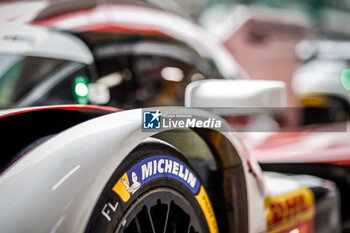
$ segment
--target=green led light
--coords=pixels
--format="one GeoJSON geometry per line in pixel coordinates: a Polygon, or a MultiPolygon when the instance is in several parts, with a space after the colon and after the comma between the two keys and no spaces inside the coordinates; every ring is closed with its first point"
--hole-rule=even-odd
{"type": "Polygon", "coordinates": [[[88,83],[86,78],[82,76],[79,76],[75,78],[74,92],[77,97],[79,105],[80,104],[87,104],[88,102],[88,96],[89,90],[88,83]]]}
{"type": "Polygon", "coordinates": [[[347,70],[343,70],[341,74],[341,81],[343,86],[346,90],[350,90],[350,69],[345,69],[347,70]]]}
{"type": "Polygon", "coordinates": [[[80,97],[87,97],[88,93],[88,85],[87,81],[84,77],[80,76],[75,79],[75,85],[74,90],[76,95],[80,97]]]}

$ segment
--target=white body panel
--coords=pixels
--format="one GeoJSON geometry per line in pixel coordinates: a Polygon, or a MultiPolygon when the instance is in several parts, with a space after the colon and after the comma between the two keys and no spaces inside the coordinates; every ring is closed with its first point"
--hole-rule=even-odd
{"type": "Polygon", "coordinates": [[[146,30],[157,31],[188,43],[201,54],[208,55],[214,59],[218,68],[222,71],[224,76],[233,78],[245,76],[246,74],[229,53],[221,44],[217,39],[187,19],[171,13],[149,8],[122,4],[101,4],[96,8],[88,12],[77,12],[76,14],[68,15],[55,19],[55,18],[49,22],[41,22],[50,27],[73,31],[81,31],[88,30],[98,25],[111,25],[120,26],[137,30],[146,30]]]}
{"type": "Polygon", "coordinates": [[[93,56],[85,44],[78,38],[67,33],[63,33],[36,26],[32,26],[15,23],[0,23],[0,53],[20,54],[21,55],[45,57],[69,60],[89,64],[93,63],[93,56]]]}
{"type": "Polygon", "coordinates": [[[49,5],[49,1],[11,1],[7,1],[7,2],[0,4],[0,20],[3,21],[14,21],[22,23],[26,23],[32,20],[36,17],[39,12],[49,5]]]}
{"type": "MultiPolygon", "coordinates": [[[[142,132],[141,110],[138,109],[111,114],[88,121],[71,128],[57,135],[34,149],[0,177],[0,192],[2,196],[0,203],[1,208],[0,217],[0,224],[3,232],[12,232],[60,233],[72,232],[79,233],[84,231],[95,204],[106,183],[114,171],[130,151],[140,143],[157,132],[142,132]]],[[[248,171],[247,158],[247,153],[237,137],[232,133],[223,133],[235,146],[242,157],[246,180],[249,206],[249,232],[260,232],[266,229],[266,224],[263,210],[264,196],[255,177],[248,171]]],[[[191,114],[195,116],[216,117],[211,114],[200,110],[192,110],[191,114]]],[[[182,108],[165,108],[172,112],[184,114],[188,109],[182,108]]],[[[164,108],[159,108],[161,112],[164,108]]]]}
{"type": "Polygon", "coordinates": [[[254,108],[278,108],[285,107],[287,102],[285,84],[279,81],[259,80],[203,80],[199,81],[193,82],[186,87],[185,98],[185,107],[206,108],[214,108],[217,114],[240,115],[252,112],[254,113],[260,110],[254,108]],[[216,109],[218,108],[224,108],[222,109],[216,109]]]}
{"type": "Polygon", "coordinates": [[[330,59],[326,56],[319,56],[321,57],[309,62],[299,68],[295,73],[293,79],[293,90],[298,96],[303,97],[312,94],[319,94],[332,95],[337,96],[344,99],[345,101],[349,101],[350,96],[349,91],[344,88],[341,81],[341,74],[343,70],[348,69],[348,66],[345,60],[341,60],[341,56],[337,59],[330,59]]]}

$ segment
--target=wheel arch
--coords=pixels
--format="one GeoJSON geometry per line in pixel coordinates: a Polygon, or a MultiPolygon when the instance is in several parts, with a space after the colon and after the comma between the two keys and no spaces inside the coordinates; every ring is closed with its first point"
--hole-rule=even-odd
{"type": "MultiPolygon", "coordinates": [[[[26,155],[20,162],[3,174],[0,180],[0,190],[4,191],[6,197],[0,200],[0,205],[4,206],[8,203],[14,203],[6,211],[6,217],[0,218],[1,225],[9,232],[24,231],[30,226],[38,232],[49,232],[55,228],[57,232],[84,232],[95,204],[106,183],[114,171],[132,150],[141,143],[159,132],[143,132],[141,121],[143,112],[139,109],[110,114],[90,120],[66,130],[51,138],[26,155]],[[22,221],[23,224],[14,224],[11,220],[22,221]],[[31,214],[34,207],[36,211],[36,215],[31,214]],[[10,191],[5,188],[15,185],[10,191]],[[23,190],[27,190],[24,198],[23,190]],[[48,220],[43,223],[42,218],[48,220]]],[[[221,133],[211,129],[202,129],[193,131],[203,139],[215,156],[216,160],[223,173],[223,190],[225,190],[225,204],[230,204],[227,217],[230,221],[229,232],[233,232],[236,227],[242,227],[240,232],[251,232],[252,212],[250,202],[254,200],[253,206],[259,206],[260,213],[252,213],[259,218],[263,215],[263,207],[262,194],[259,194],[258,183],[249,173],[249,169],[244,149],[235,136],[229,133],[221,133]],[[239,194],[238,189],[233,186],[237,182],[245,183],[246,187],[239,190],[248,192],[245,194],[239,194]],[[237,215],[237,211],[245,211],[245,224],[238,224],[237,219],[243,217],[237,215]],[[229,202],[233,201],[244,203],[245,207],[238,208],[229,202]],[[235,168],[240,169],[240,176],[235,176],[235,168]],[[234,161],[240,161],[240,166],[237,167],[234,161]],[[237,192],[239,198],[245,199],[236,199],[237,192]],[[231,181],[236,177],[238,181],[231,181]],[[253,199],[249,196],[258,197],[253,199]],[[257,193],[252,195],[248,193],[257,193]]],[[[199,110],[194,113],[203,116],[214,117],[209,113],[199,110]]],[[[264,219],[260,218],[254,225],[259,225],[262,230],[264,219]]],[[[178,108],[174,111],[183,112],[186,108],[178,108]]],[[[158,108],[162,111],[166,109],[158,108]]]]}
{"type": "Polygon", "coordinates": [[[224,135],[217,131],[210,129],[185,129],[183,130],[170,130],[161,132],[152,136],[164,141],[177,149],[189,160],[194,162],[194,166],[202,180],[211,199],[217,218],[219,226],[224,232],[248,232],[248,207],[247,190],[244,169],[242,164],[243,162],[241,156],[235,147],[224,135]],[[209,172],[203,171],[203,163],[199,168],[195,163],[199,159],[210,163],[204,165],[208,167],[209,172]],[[209,162],[213,161],[215,166],[209,162]]]}

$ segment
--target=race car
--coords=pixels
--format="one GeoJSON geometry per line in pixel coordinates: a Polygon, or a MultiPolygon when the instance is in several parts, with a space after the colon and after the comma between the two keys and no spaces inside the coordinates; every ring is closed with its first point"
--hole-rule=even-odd
{"type": "Polygon", "coordinates": [[[347,41],[319,40],[310,42],[304,41],[296,48],[300,55],[304,55],[304,63],[297,69],[293,78],[293,84],[294,90],[300,102],[301,108],[289,109],[289,111],[297,111],[300,116],[300,125],[296,128],[285,131],[270,131],[258,140],[251,138],[245,140],[250,149],[252,155],[257,159],[264,170],[279,172],[288,172],[313,175],[327,179],[336,183],[340,191],[341,205],[342,232],[350,232],[350,215],[349,206],[350,184],[349,180],[350,172],[349,142],[350,138],[349,109],[349,92],[342,84],[342,73],[348,69],[349,50],[350,45],[347,41]]]}
{"type": "Polygon", "coordinates": [[[200,80],[187,85],[185,99],[186,107],[163,107],[127,110],[88,105],[70,105],[1,110],[0,125],[2,135],[2,148],[0,184],[0,226],[1,232],[57,232],[212,232],[298,232],[302,233],[317,232],[339,232],[338,188],[330,181],[311,176],[296,176],[262,172],[241,141],[238,135],[218,114],[227,113],[240,115],[246,113],[239,111],[244,106],[279,107],[286,103],[283,83],[275,81],[251,80],[200,80]],[[209,110],[198,109],[205,107],[209,110]]]}
{"type": "Polygon", "coordinates": [[[118,1],[113,2],[83,1],[19,1],[0,4],[0,13],[3,22],[0,26],[1,31],[0,52],[4,65],[0,79],[2,108],[32,106],[54,104],[101,104],[124,108],[130,108],[165,105],[183,105],[184,89],[190,81],[208,78],[236,78],[240,76],[240,69],[232,57],[216,39],[188,19],[143,1],[128,2],[118,1]],[[40,26],[23,25],[23,23],[40,26]],[[38,70],[32,68],[37,66],[38,70]]]}
{"type": "Polygon", "coordinates": [[[302,105],[304,109],[303,118],[301,124],[305,125],[310,124],[338,122],[349,120],[350,112],[349,95],[349,90],[345,89],[342,83],[342,73],[349,68],[348,58],[350,58],[347,52],[350,48],[350,43],[345,41],[329,40],[318,40],[314,41],[303,41],[298,45],[297,50],[299,57],[303,58],[304,62],[296,71],[293,77],[293,89],[302,105]],[[315,76],[317,73],[317,79],[315,76]]]}

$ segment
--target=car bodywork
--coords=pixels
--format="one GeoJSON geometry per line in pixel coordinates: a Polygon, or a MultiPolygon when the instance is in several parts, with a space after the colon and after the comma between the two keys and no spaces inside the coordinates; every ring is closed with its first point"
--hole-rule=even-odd
{"type": "Polygon", "coordinates": [[[251,152],[261,164],[263,169],[273,171],[280,171],[304,174],[310,174],[330,180],[336,183],[340,191],[341,203],[341,214],[343,231],[348,231],[350,227],[350,213],[348,209],[350,188],[349,179],[349,130],[349,92],[343,86],[341,80],[342,71],[348,68],[348,59],[349,43],[345,41],[316,40],[314,41],[304,41],[298,45],[297,50],[304,62],[296,71],[293,78],[293,88],[300,101],[301,106],[299,113],[301,118],[299,126],[287,132],[279,132],[267,133],[262,140],[254,145],[253,139],[245,141],[252,145],[251,152]],[[308,47],[309,53],[304,53],[308,47]]]}
{"type": "MultiPolygon", "coordinates": [[[[349,174],[349,156],[348,152],[349,132],[348,134],[349,127],[348,123],[343,122],[335,124],[313,125],[301,128],[292,132],[280,132],[268,133],[264,139],[250,148],[251,153],[259,162],[263,170],[269,171],[293,173],[296,174],[308,174],[324,178],[335,182],[340,191],[340,195],[342,226],[344,231],[349,228],[349,212],[347,207],[349,204],[348,198],[349,192],[349,184],[348,180],[349,174]]],[[[253,140],[247,140],[245,142],[254,144],[253,140]]]]}
{"type": "MultiPolygon", "coordinates": [[[[49,109],[43,108],[5,111],[1,121],[8,136],[4,151],[10,154],[10,158],[4,162],[5,167],[0,179],[2,189],[5,194],[0,203],[3,208],[1,227],[7,232],[33,231],[38,232],[83,232],[100,193],[110,176],[132,149],[146,140],[157,138],[169,143],[185,154],[188,159],[192,159],[189,149],[194,146],[173,139],[191,137],[181,132],[142,132],[142,110],[138,109],[102,115],[111,110],[83,107],[54,107],[49,109]],[[16,148],[10,146],[12,141],[18,141],[16,148]]],[[[324,232],[338,231],[337,212],[337,191],[332,183],[315,178],[306,183],[297,178],[267,173],[262,174],[258,165],[242,144],[237,134],[231,133],[232,129],[225,123],[226,132],[219,132],[213,129],[188,129],[191,134],[202,140],[197,146],[206,145],[210,150],[208,157],[215,160],[220,174],[213,182],[219,183],[219,192],[215,192],[211,197],[213,202],[224,208],[216,210],[228,232],[290,232],[296,229],[300,232],[324,232]],[[332,219],[331,224],[322,222],[322,218],[332,219]]],[[[105,44],[101,47],[94,42],[96,32],[145,34],[152,37],[169,38],[184,42],[199,57],[209,58],[219,72],[215,73],[225,78],[232,78],[238,73],[234,62],[221,47],[204,32],[182,18],[168,15],[156,9],[145,9],[141,6],[109,5],[88,5],[82,10],[80,6],[71,11],[59,4],[52,6],[41,12],[39,8],[47,6],[47,2],[42,2],[40,7],[29,13],[29,18],[11,15],[12,19],[72,31],[88,45],[95,60],[100,59],[104,51],[120,51],[118,46],[111,46],[107,44],[116,39],[115,35],[108,34],[107,38],[99,37],[105,44]],[[171,27],[175,21],[178,27],[171,27]]],[[[149,38],[148,42],[131,47],[133,52],[152,53],[147,49],[154,41],[149,38]]],[[[199,110],[191,110],[191,114],[203,117],[218,117],[207,112],[199,110]]],[[[182,108],[158,108],[175,113],[183,114],[190,110],[182,108]]],[[[165,52],[158,48],[157,54],[165,52]]]]}
{"type": "Polygon", "coordinates": [[[86,77],[87,81],[91,81],[92,71],[90,68],[93,62],[93,56],[85,44],[78,38],[70,34],[57,32],[39,27],[30,27],[14,23],[1,23],[1,29],[0,53],[2,65],[1,67],[0,90],[1,101],[0,108],[5,108],[11,106],[25,106],[38,105],[42,104],[42,99],[45,99],[46,104],[62,103],[78,103],[77,96],[73,96],[74,90],[74,78],[81,76],[86,77]],[[62,89],[68,89],[63,92],[62,89]]]}
{"type": "MultiPolygon", "coordinates": [[[[122,2],[102,3],[80,1],[74,2],[74,6],[70,6],[70,2],[51,2],[40,1],[30,4],[26,2],[6,3],[0,6],[0,11],[7,15],[3,20],[18,23],[34,24],[65,31],[68,38],[77,37],[75,41],[81,41],[81,47],[88,47],[87,56],[92,56],[94,60],[79,69],[79,75],[74,72],[62,74],[61,79],[68,79],[83,75],[88,82],[96,83],[109,91],[102,97],[97,97],[98,101],[91,98],[71,98],[71,102],[66,101],[45,103],[51,104],[87,103],[108,105],[125,108],[183,104],[183,91],[187,83],[193,80],[209,78],[230,78],[243,77],[244,73],[223,46],[214,38],[189,20],[178,15],[156,7],[148,3],[139,2],[126,4],[122,2]],[[18,8],[21,4],[40,5],[39,7],[28,11],[29,17],[22,17],[18,15],[18,8]],[[171,75],[166,75],[167,68],[176,68],[177,76],[171,75]],[[145,66],[141,64],[153,64],[145,66]]],[[[27,101],[27,102],[11,106],[46,105],[44,103],[27,101]]],[[[10,26],[2,26],[5,33],[10,26]]],[[[21,32],[17,31],[17,37],[21,38],[21,32]]],[[[62,52],[67,48],[61,45],[62,52]]],[[[45,57],[49,57],[49,50],[45,57]]]]}
{"type": "Polygon", "coordinates": [[[235,77],[239,72],[243,72],[229,54],[215,38],[199,27],[187,17],[184,17],[183,11],[175,9],[170,5],[153,2],[136,1],[128,2],[115,0],[102,2],[94,1],[78,1],[67,2],[35,1],[34,2],[22,1],[5,3],[0,7],[0,11],[4,16],[1,20],[9,22],[17,22],[38,25],[74,32],[78,34],[84,32],[113,33],[151,35],[174,38],[184,42],[204,56],[211,58],[223,75],[227,77],[235,77]],[[18,7],[22,5],[26,8],[26,12],[21,12],[18,7]]]}
{"type": "MultiPolygon", "coordinates": [[[[50,116],[50,111],[55,111],[52,124],[62,127],[47,133],[47,127],[37,129],[51,135],[24,152],[21,157],[12,163],[7,165],[0,178],[0,186],[3,194],[0,200],[1,211],[1,229],[6,232],[84,232],[89,217],[100,194],[110,176],[131,150],[144,141],[154,137],[165,141],[173,145],[191,159],[187,145],[181,140],[176,143],[175,139],[186,137],[185,132],[169,131],[162,129],[158,132],[142,131],[142,110],[138,109],[118,112],[114,109],[107,109],[99,107],[57,106],[48,108],[44,107],[3,111],[1,121],[8,127],[3,127],[6,133],[12,131],[16,134],[23,135],[22,139],[31,134],[25,127],[28,119],[34,123],[36,118],[40,122],[50,116]],[[59,121],[66,122],[65,114],[75,112],[81,117],[70,125],[61,125],[59,121]],[[23,122],[23,128],[15,125],[21,126],[19,122],[23,122]]],[[[296,228],[303,232],[312,232],[314,222],[320,224],[315,227],[316,231],[321,228],[337,231],[337,192],[332,183],[316,178],[302,179],[271,174],[262,174],[259,167],[245,148],[236,134],[231,132],[230,126],[223,121],[225,132],[221,132],[208,128],[187,129],[190,134],[202,139],[197,145],[192,144],[192,149],[205,144],[211,151],[208,156],[215,160],[221,175],[216,177],[214,182],[221,185],[211,198],[226,207],[218,214],[227,225],[226,232],[288,232],[296,228]],[[325,228],[319,220],[320,216],[318,209],[321,202],[334,222],[325,228]],[[277,218],[275,207],[279,202],[289,214],[280,219],[277,218]],[[321,190],[328,195],[317,195],[316,189],[321,190]],[[299,203],[294,201],[291,206],[286,205],[292,200],[304,200],[299,203]],[[283,186],[275,184],[283,182],[283,186]],[[266,219],[266,212],[269,220],[266,219]]],[[[174,114],[190,113],[196,116],[222,119],[206,111],[176,107],[162,107],[156,109],[174,114]]],[[[37,137],[41,138],[48,135],[37,133],[37,137]]],[[[6,147],[10,148],[12,144],[5,142],[6,147]]],[[[14,138],[9,136],[8,140],[13,142],[14,138]]],[[[21,141],[19,136],[19,146],[21,141]]]]}

